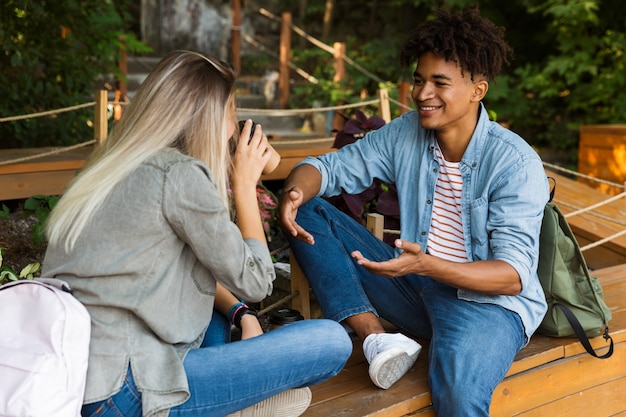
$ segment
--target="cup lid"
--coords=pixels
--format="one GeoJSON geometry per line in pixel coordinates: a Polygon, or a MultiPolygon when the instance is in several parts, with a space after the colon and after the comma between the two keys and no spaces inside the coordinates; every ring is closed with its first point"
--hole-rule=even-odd
{"type": "Polygon", "coordinates": [[[282,308],[274,311],[271,315],[269,321],[273,324],[280,324],[280,325],[292,323],[297,321],[304,320],[303,316],[302,316],[298,310],[286,308],[282,308]]]}

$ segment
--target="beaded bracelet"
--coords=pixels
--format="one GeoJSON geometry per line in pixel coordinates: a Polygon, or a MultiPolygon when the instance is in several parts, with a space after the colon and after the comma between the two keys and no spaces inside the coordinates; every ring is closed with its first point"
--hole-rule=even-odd
{"type": "Polygon", "coordinates": [[[235,304],[229,309],[228,315],[229,321],[233,324],[235,324],[235,315],[240,309],[249,307],[243,302],[239,302],[235,304]]]}

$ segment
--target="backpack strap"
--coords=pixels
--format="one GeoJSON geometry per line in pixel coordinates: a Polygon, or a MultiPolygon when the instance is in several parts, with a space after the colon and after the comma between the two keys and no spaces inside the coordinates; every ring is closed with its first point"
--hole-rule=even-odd
{"type": "Polygon", "coordinates": [[[588,353],[593,356],[600,359],[604,359],[608,358],[613,354],[614,346],[613,340],[609,334],[609,330],[606,324],[603,336],[605,340],[609,340],[610,344],[608,352],[601,356],[598,355],[593,348],[581,325],[571,310],[564,305],[559,303],[554,304],[562,311],[573,329],[577,337],[588,353]]]}
{"type": "Polygon", "coordinates": [[[552,185],[553,184],[550,190],[548,203],[549,202],[552,202],[553,199],[555,194],[556,188],[556,179],[552,177],[548,176],[547,175],[547,179],[552,181],[552,185]]]}

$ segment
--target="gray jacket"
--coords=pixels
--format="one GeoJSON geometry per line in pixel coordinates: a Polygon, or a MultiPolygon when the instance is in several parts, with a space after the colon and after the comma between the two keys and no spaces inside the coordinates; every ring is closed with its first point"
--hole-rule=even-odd
{"type": "Polygon", "coordinates": [[[83,231],[71,253],[67,253],[60,247],[51,245],[47,248],[42,275],[66,280],[72,287],[77,298],[85,304],[91,316],[92,332],[85,404],[108,398],[120,390],[130,363],[136,384],[142,395],[144,416],[167,416],[170,408],[186,401],[190,396],[182,360],[188,351],[199,346],[212,315],[217,280],[239,297],[248,301],[258,301],[270,294],[275,274],[268,249],[264,243],[254,239],[243,239],[238,228],[230,219],[228,208],[222,204],[210,171],[204,163],[170,149],[162,151],[138,168],[116,187],[83,231]]]}

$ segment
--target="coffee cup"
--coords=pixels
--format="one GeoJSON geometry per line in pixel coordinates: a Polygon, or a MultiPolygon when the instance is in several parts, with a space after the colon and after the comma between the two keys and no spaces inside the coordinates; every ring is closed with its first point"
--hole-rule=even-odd
{"type": "MultiPolygon", "coordinates": [[[[280,162],[281,158],[280,154],[268,143],[268,151],[271,155],[262,172],[265,175],[272,173],[278,166],[280,162]]],[[[250,134],[250,139],[253,135],[257,124],[252,121],[252,126],[250,134]]],[[[245,121],[238,121],[240,131],[244,128],[245,121]]]]}
{"type": "Polygon", "coordinates": [[[291,324],[298,321],[305,320],[301,314],[298,310],[286,308],[280,308],[272,312],[270,316],[269,321],[272,330],[291,324]]]}

